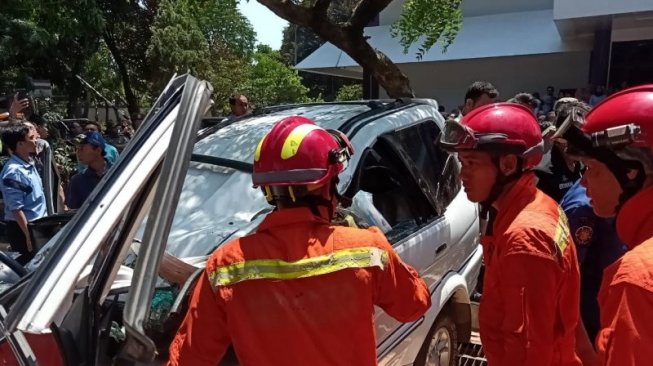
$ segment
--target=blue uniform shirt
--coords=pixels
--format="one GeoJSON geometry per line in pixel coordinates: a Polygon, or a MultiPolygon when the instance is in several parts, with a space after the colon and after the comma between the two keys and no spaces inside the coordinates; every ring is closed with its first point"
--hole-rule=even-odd
{"type": "Polygon", "coordinates": [[[585,189],[578,179],[563,197],[560,204],[568,218],[571,233],[576,246],[581,275],[581,317],[592,340],[599,328],[599,310],[597,298],[602,279],[603,269],[611,264],[625,253],[626,247],[619,239],[616,232],[614,220],[599,217],[595,215],[585,189]]]}
{"type": "Polygon", "coordinates": [[[4,209],[4,218],[8,221],[16,221],[12,210],[22,210],[29,222],[45,216],[47,212],[44,192],[42,182],[35,165],[34,162],[27,162],[23,160],[16,155],[12,155],[10,159],[5,164],[0,175],[0,189],[3,195],[5,208],[4,209]]]}
{"type": "MultiPolygon", "coordinates": [[[[69,208],[74,209],[80,208],[90,194],[100,181],[103,178],[90,168],[88,168],[82,172],[75,174],[70,180],[68,190],[66,197],[66,204],[69,208]]],[[[112,165],[108,160],[106,169],[108,170],[112,165]]]]}

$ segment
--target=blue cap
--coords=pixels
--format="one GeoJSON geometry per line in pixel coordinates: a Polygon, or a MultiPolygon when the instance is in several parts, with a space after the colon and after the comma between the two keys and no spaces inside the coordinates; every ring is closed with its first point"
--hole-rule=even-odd
{"type": "Polygon", "coordinates": [[[79,135],[75,138],[75,142],[77,145],[82,144],[89,144],[93,146],[98,147],[104,150],[106,142],[102,135],[98,132],[88,132],[79,135]]]}

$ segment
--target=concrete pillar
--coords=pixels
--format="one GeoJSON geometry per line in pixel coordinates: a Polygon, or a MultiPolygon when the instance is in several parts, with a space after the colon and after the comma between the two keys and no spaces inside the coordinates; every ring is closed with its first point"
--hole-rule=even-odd
{"type": "Polygon", "coordinates": [[[609,68],[610,64],[611,38],[612,28],[611,23],[609,23],[596,30],[594,36],[594,43],[590,58],[589,79],[589,83],[595,85],[601,85],[606,86],[608,82],[609,68]]]}

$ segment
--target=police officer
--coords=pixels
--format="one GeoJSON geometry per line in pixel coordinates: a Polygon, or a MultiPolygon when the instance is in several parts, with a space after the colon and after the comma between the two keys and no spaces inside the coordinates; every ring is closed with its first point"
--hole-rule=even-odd
{"type": "Polygon", "coordinates": [[[616,216],[616,229],[619,237],[630,249],[623,257],[605,269],[598,299],[600,308],[600,329],[595,342],[600,362],[604,365],[649,365],[653,357],[653,323],[650,319],[650,312],[653,307],[653,204],[653,110],[653,85],[644,85],[621,91],[607,98],[588,113],[583,120],[570,118],[562,124],[554,138],[559,138],[567,147],[567,151],[579,156],[586,167],[582,180],[597,216],[609,218],[616,216]]]}

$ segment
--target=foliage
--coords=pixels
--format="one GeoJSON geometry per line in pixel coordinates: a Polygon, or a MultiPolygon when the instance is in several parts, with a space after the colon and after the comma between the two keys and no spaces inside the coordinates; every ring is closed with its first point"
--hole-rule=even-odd
{"type": "Polygon", "coordinates": [[[52,0],[48,1],[28,0],[4,0],[3,5],[3,13],[0,19],[0,49],[11,52],[0,52],[0,69],[4,76],[14,76],[19,80],[28,77],[50,79],[66,92],[69,98],[68,112],[73,113],[83,92],[75,74],[83,70],[87,57],[97,49],[99,36],[104,22],[93,2],[85,0],[52,0]]]}
{"type": "Polygon", "coordinates": [[[349,85],[344,85],[339,89],[335,99],[337,101],[344,101],[359,100],[363,98],[363,92],[361,84],[353,84],[349,85]]]}
{"type": "MultiPolygon", "coordinates": [[[[158,0],[94,0],[101,15],[105,25],[102,29],[102,38],[112,57],[111,68],[105,71],[118,75],[123,88],[115,89],[127,102],[130,113],[139,113],[138,100],[148,93],[148,82],[150,75],[148,59],[142,56],[149,45],[152,35],[151,29],[158,7],[158,0]]],[[[100,52],[105,52],[101,48],[100,52]]]]}
{"type": "Polygon", "coordinates": [[[104,42],[101,42],[96,52],[92,54],[87,62],[87,66],[83,74],[84,79],[90,83],[93,87],[110,100],[120,98],[124,98],[124,93],[122,90],[122,80],[117,70],[117,66],[112,56],[110,51],[104,42]]]}
{"type": "Polygon", "coordinates": [[[152,70],[152,82],[155,90],[162,90],[168,80],[173,73],[183,73],[190,71],[196,75],[204,75],[210,67],[209,58],[209,46],[196,20],[193,16],[192,8],[189,0],[163,0],[160,4],[159,11],[154,21],[151,42],[147,50],[147,54],[152,70]]]}
{"type": "Polygon", "coordinates": [[[244,58],[250,57],[255,50],[256,34],[250,22],[239,10],[237,0],[195,0],[190,3],[191,10],[196,18],[199,27],[208,43],[210,48],[215,49],[228,50],[229,53],[237,57],[244,58]]]}
{"type": "Polygon", "coordinates": [[[254,65],[251,66],[251,70],[247,81],[240,90],[245,93],[256,107],[262,107],[271,105],[304,102],[308,101],[307,93],[309,89],[302,85],[300,77],[296,71],[288,67],[283,61],[279,51],[274,51],[268,46],[259,46],[257,51],[254,55],[254,65]]]}
{"type": "Polygon", "coordinates": [[[462,0],[405,0],[401,16],[399,20],[392,26],[391,33],[393,37],[400,37],[400,43],[404,49],[404,53],[407,53],[410,46],[415,43],[421,40],[416,56],[418,60],[422,59],[423,55],[437,43],[441,43],[443,51],[453,42],[462,25],[462,13],[461,6],[462,0]]]}

